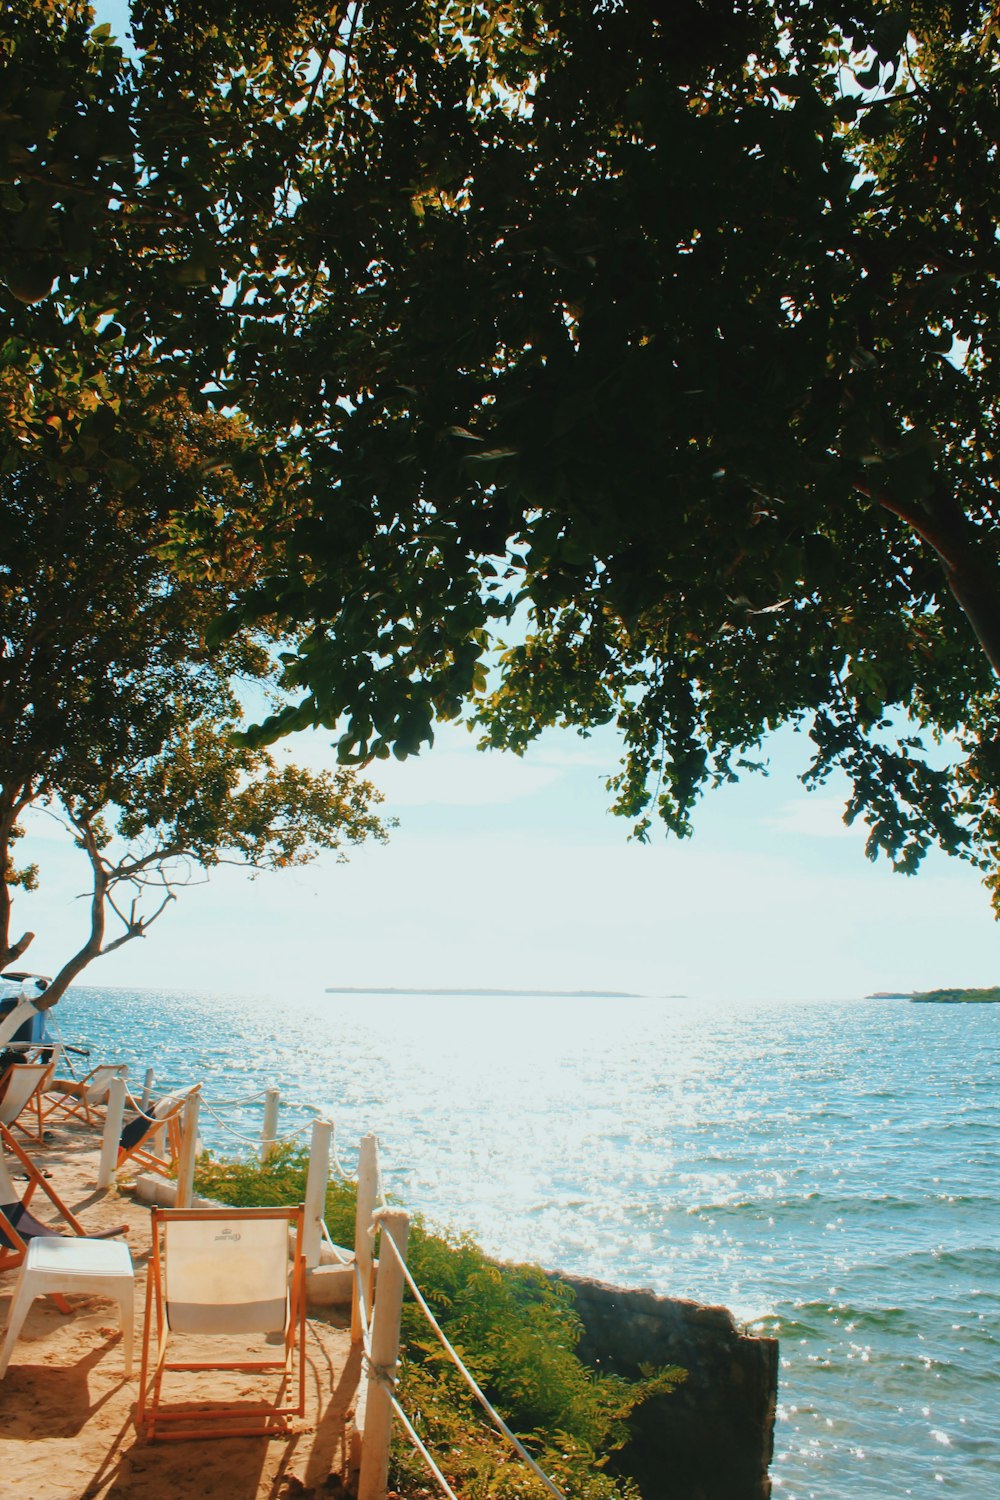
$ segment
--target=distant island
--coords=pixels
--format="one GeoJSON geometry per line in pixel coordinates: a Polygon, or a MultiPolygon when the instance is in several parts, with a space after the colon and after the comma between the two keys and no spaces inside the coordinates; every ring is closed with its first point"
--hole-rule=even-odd
{"type": "Polygon", "coordinates": [[[334,994],[367,994],[447,996],[482,997],[523,997],[570,998],[642,998],[639,993],[602,990],[570,990],[479,988],[454,988],[353,987],[326,987],[325,993],[334,994]]]}
{"type": "Polygon", "coordinates": [[[1000,1003],[1000,985],[986,988],[944,988],[923,992],[875,992],[865,997],[869,999],[908,999],[915,1003],[965,1004],[1000,1003]]]}
{"type": "Polygon", "coordinates": [[[953,988],[937,989],[927,992],[914,992],[910,998],[916,1003],[942,1003],[946,1004],[979,1003],[1000,1003],[1000,987],[995,986],[986,988],[953,988]]]}

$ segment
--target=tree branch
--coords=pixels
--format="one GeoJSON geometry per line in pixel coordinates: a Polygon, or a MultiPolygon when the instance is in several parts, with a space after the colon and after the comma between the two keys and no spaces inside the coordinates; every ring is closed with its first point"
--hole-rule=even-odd
{"type": "Polygon", "coordinates": [[[983,540],[953,498],[939,489],[933,499],[934,511],[905,503],[881,490],[857,484],[856,488],[906,524],[937,553],[953,596],[968,620],[996,675],[1000,678],[1000,569],[996,555],[983,540]]]}

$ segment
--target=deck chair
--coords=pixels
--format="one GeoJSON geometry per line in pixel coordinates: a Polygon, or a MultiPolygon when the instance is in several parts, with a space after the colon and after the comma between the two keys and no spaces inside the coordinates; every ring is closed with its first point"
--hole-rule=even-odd
{"type": "Polygon", "coordinates": [[[162,1176],[169,1176],[179,1156],[181,1140],[181,1113],[193,1089],[180,1094],[169,1095],[159,1101],[154,1107],[150,1116],[140,1114],[125,1124],[121,1134],[116,1164],[116,1172],[130,1162],[137,1170],[150,1171],[162,1176]],[[158,1154],[159,1139],[164,1132],[168,1157],[158,1154]]]}
{"type": "Polygon", "coordinates": [[[47,1064],[35,1063],[15,1063],[8,1067],[0,1084],[0,1124],[8,1127],[15,1126],[34,1143],[39,1145],[43,1144],[42,1111],[42,1099],[54,1072],[55,1060],[47,1064]],[[34,1115],[37,1119],[37,1131],[33,1134],[22,1121],[21,1115],[34,1115]]]}
{"type": "Polygon", "coordinates": [[[152,1237],[136,1424],[150,1440],[286,1434],[289,1418],[305,1415],[305,1302],[302,1242],[304,1209],[297,1207],[152,1209],[152,1237]],[[162,1405],[161,1395],[165,1371],[283,1371],[275,1400],[162,1405]],[[173,1337],[183,1340],[185,1358],[167,1361],[168,1344],[173,1337]],[[187,1358],[191,1346],[202,1352],[212,1340],[217,1340],[215,1358],[187,1358]],[[283,1346],[262,1359],[263,1348],[250,1349],[259,1357],[247,1359],[247,1346],[265,1343],[283,1346]],[[150,1359],[154,1307],[156,1312],[157,1348],[150,1359]],[[292,1390],[295,1347],[298,1351],[298,1377],[292,1390]],[[290,1230],[295,1232],[290,1264],[290,1230]],[[240,1357],[233,1357],[237,1339],[240,1357]]]}
{"type": "Polygon", "coordinates": [[[106,1100],[112,1080],[117,1076],[124,1077],[127,1073],[127,1064],[106,1064],[95,1068],[80,1080],[52,1077],[46,1091],[49,1100],[43,1110],[43,1118],[48,1120],[54,1117],[78,1118],[89,1124],[99,1123],[101,1118],[97,1107],[106,1100]]]}
{"type": "MultiPolygon", "coordinates": [[[[127,1233],[127,1226],[123,1225],[91,1235],[83,1227],[5,1125],[0,1124],[0,1271],[19,1266],[23,1260],[31,1239],[60,1236],[63,1231],[36,1218],[28,1208],[36,1190],[40,1190],[49,1200],[59,1217],[69,1228],[73,1235],[90,1238],[112,1238],[127,1233]],[[27,1187],[23,1193],[19,1193],[10,1173],[7,1153],[18,1162],[27,1180],[27,1187]]],[[[57,1297],[61,1310],[69,1312],[68,1305],[57,1297]]]]}

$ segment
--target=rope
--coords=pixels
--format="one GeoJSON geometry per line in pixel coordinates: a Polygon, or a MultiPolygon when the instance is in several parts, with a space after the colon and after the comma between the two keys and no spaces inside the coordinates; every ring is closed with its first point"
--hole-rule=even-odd
{"type": "Polygon", "coordinates": [[[553,1496],[558,1500],[567,1499],[540,1467],[518,1438],[507,1425],[493,1407],[463,1363],[439,1325],[411,1274],[391,1235],[382,1234],[382,1244],[390,1245],[405,1280],[419,1307],[450,1358],[487,1414],[553,1496]]]}
{"type": "Polygon", "coordinates": [[[388,1390],[393,1411],[401,1422],[412,1444],[423,1459],[429,1470],[448,1500],[459,1500],[401,1406],[395,1393],[395,1376],[385,1368],[375,1365],[371,1358],[370,1327],[360,1267],[355,1261],[355,1275],[362,1332],[363,1364],[370,1378],[388,1390]]]}
{"type": "Polygon", "coordinates": [[[362,1333],[362,1342],[365,1353],[370,1356],[370,1324],[360,1266],[355,1259],[355,1276],[362,1333]]]}
{"type": "Polygon", "coordinates": [[[207,1110],[225,1131],[236,1139],[257,1149],[260,1145],[260,1137],[250,1137],[243,1134],[227,1121],[221,1118],[212,1106],[206,1104],[207,1110]]]}
{"type": "Polygon", "coordinates": [[[417,1450],[448,1500],[459,1500],[450,1486],[400,1405],[394,1394],[390,1394],[392,1408],[402,1424],[413,1445],[417,1450]]]}
{"type": "Polygon", "coordinates": [[[134,1096],[126,1085],[125,1093],[126,1101],[132,1108],[136,1115],[151,1122],[156,1122],[156,1116],[146,1113],[141,1106],[140,1102],[134,1096]]]}
{"type": "MultiPolygon", "coordinates": [[[[143,1110],[140,1103],[131,1092],[126,1083],[125,1090],[125,1099],[134,1111],[136,1115],[152,1123],[165,1125],[169,1123],[154,1114],[150,1114],[143,1110]]],[[[185,1099],[197,1091],[200,1086],[196,1085],[185,1090],[169,1090],[160,1096],[159,1100],[154,1102],[154,1108],[165,1099],[169,1097],[184,1097],[185,1099]]]]}
{"type": "MultiPolygon", "coordinates": [[[[236,1139],[256,1150],[264,1143],[270,1148],[286,1144],[291,1144],[294,1139],[313,1127],[313,1121],[307,1121],[299,1127],[279,1137],[269,1138],[263,1143],[261,1137],[245,1135],[218,1114],[219,1105],[211,1103],[203,1099],[204,1106],[223,1130],[236,1139]]],[[[223,1107],[258,1101],[266,1097],[267,1091],[241,1099],[223,1102],[223,1107]]]]}
{"type": "Polygon", "coordinates": [[[384,1388],[393,1396],[396,1388],[396,1363],[392,1367],[375,1364],[367,1351],[363,1354],[362,1363],[363,1367],[370,1380],[384,1388]]]}
{"type": "Polygon", "coordinates": [[[304,1134],[307,1130],[311,1130],[314,1121],[306,1121],[303,1125],[281,1136],[268,1141],[269,1146],[277,1146],[291,1143],[296,1137],[304,1134]]]}
{"type": "Polygon", "coordinates": [[[354,1264],[354,1257],[350,1252],[346,1252],[336,1245],[331,1236],[325,1220],[321,1219],[320,1224],[321,1233],[338,1264],[347,1265],[354,1264]]]}
{"type": "Polygon", "coordinates": [[[336,1142],[336,1132],[334,1123],[331,1121],[331,1156],[334,1167],[343,1181],[354,1184],[357,1180],[357,1174],[352,1175],[343,1168],[338,1156],[336,1142]]]}
{"type": "Polygon", "coordinates": [[[267,1097],[268,1090],[263,1090],[257,1093],[229,1100],[213,1101],[202,1100],[209,1108],[216,1109],[229,1108],[256,1102],[267,1097]]]}

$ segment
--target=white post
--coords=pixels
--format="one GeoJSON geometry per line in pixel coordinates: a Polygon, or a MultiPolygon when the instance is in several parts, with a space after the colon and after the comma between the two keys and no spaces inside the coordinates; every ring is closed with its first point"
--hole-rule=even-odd
{"type": "Polygon", "coordinates": [[[306,1268],[311,1269],[319,1265],[321,1259],[322,1223],[325,1212],[326,1191],[329,1177],[331,1145],[333,1126],[331,1122],[319,1119],[313,1122],[304,1209],[303,1253],[306,1268]]]}
{"type": "Polygon", "coordinates": [[[193,1192],[193,1183],[198,1132],[198,1119],[200,1104],[200,1090],[195,1087],[187,1097],[181,1113],[182,1128],[178,1167],[177,1188],[175,1206],[179,1208],[190,1208],[193,1192]]]}
{"type": "Polygon", "coordinates": [[[277,1138],[279,1104],[280,1100],[280,1091],[273,1087],[266,1090],[264,1113],[264,1118],[261,1141],[261,1158],[264,1162],[274,1149],[277,1138]]]}
{"type": "Polygon", "coordinates": [[[400,1321],[404,1282],[400,1260],[384,1243],[385,1235],[389,1236],[397,1248],[400,1258],[405,1261],[408,1239],[409,1217],[404,1210],[383,1211],[381,1219],[383,1242],[379,1263],[378,1289],[374,1308],[371,1347],[371,1365],[367,1389],[358,1494],[358,1500],[386,1500],[392,1420],[391,1396],[396,1374],[400,1337],[400,1321]]]}
{"type": "Polygon", "coordinates": [[[124,1077],[116,1074],[110,1081],[97,1183],[99,1191],[110,1187],[113,1181],[122,1129],[126,1096],[126,1083],[124,1077]]]}
{"type": "Polygon", "coordinates": [[[356,1273],[352,1297],[352,1343],[362,1343],[363,1333],[358,1291],[358,1278],[363,1288],[367,1312],[371,1318],[374,1253],[371,1223],[378,1201],[379,1157],[377,1135],[370,1134],[363,1137],[360,1143],[359,1158],[354,1249],[356,1273]]]}
{"type": "Polygon", "coordinates": [[[143,1113],[148,1113],[152,1094],[152,1089],[154,1077],[154,1069],[149,1066],[146,1070],[142,1094],[140,1104],[140,1108],[143,1113]]]}

